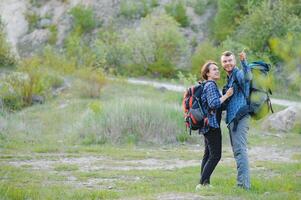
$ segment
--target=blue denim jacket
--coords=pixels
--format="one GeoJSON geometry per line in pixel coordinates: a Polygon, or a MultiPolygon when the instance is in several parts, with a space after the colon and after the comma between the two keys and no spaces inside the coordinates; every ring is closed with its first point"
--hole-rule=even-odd
{"type": "Polygon", "coordinates": [[[250,81],[252,78],[251,69],[248,65],[246,61],[241,61],[242,69],[240,69],[237,67],[235,67],[230,75],[231,76],[227,76],[227,81],[226,88],[228,88],[233,87],[234,91],[233,95],[232,95],[226,108],[227,113],[226,116],[226,122],[227,124],[231,123],[235,116],[238,110],[243,106],[247,104],[246,98],[243,93],[241,89],[241,87],[244,91],[247,97],[248,97],[250,92],[249,89],[250,85],[250,81]],[[234,82],[234,74],[235,74],[240,86],[240,87],[236,84],[234,82]]]}

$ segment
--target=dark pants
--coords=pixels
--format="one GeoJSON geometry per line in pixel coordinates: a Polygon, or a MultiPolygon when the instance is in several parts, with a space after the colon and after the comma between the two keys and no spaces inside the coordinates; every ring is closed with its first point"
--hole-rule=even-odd
{"type": "Polygon", "coordinates": [[[219,128],[210,128],[210,129],[204,136],[205,149],[203,158],[201,166],[201,175],[200,184],[210,184],[210,177],[216,166],[221,158],[221,147],[222,149],[221,142],[222,144],[221,129],[219,128]]]}

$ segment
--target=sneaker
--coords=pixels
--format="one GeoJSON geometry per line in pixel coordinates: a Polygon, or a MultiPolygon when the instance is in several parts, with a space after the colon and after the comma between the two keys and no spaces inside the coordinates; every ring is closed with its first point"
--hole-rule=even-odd
{"type": "Polygon", "coordinates": [[[203,188],[212,188],[214,187],[210,184],[209,184],[201,185],[203,184],[198,184],[195,189],[197,191],[199,191],[203,188]]]}
{"type": "Polygon", "coordinates": [[[203,186],[204,185],[198,184],[195,188],[196,191],[200,191],[203,186]]]}

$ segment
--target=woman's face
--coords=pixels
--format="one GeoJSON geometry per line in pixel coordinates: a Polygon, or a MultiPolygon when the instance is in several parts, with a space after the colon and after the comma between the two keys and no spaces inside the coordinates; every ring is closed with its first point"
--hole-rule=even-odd
{"type": "Polygon", "coordinates": [[[209,67],[209,72],[206,74],[208,78],[208,80],[219,80],[220,78],[220,73],[218,68],[219,67],[214,64],[211,64],[209,67]]]}

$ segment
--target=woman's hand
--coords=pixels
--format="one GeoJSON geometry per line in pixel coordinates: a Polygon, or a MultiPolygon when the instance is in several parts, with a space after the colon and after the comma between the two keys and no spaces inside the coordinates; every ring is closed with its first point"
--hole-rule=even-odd
{"type": "Polygon", "coordinates": [[[222,103],[227,99],[233,95],[233,87],[232,87],[227,90],[225,95],[224,95],[220,98],[220,102],[222,103]]]}
{"type": "Polygon", "coordinates": [[[228,89],[225,95],[226,95],[227,98],[231,97],[233,94],[233,87],[232,87],[228,89]]]}

